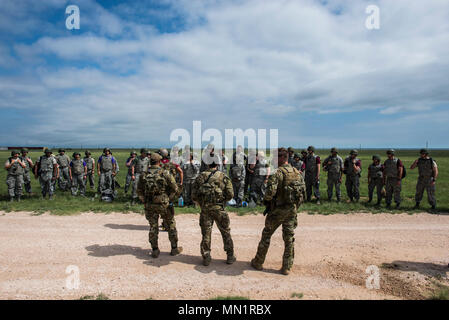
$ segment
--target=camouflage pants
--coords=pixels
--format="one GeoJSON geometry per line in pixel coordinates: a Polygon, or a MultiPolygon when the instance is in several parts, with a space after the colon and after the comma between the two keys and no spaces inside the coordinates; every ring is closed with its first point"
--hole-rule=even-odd
{"type": "Polygon", "coordinates": [[[138,182],[140,177],[140,173],[135,173],[135,179],[132,183],[132,197],[133,199],[137,199],[138,198],[137,191],[138,182]]]}
{"type": "Polygon", "coordinates": [[[53,176],[53,172],[42,172],[39,177],[39,182],[41,187],[42,195],[45,197],[47,193],[50,196],[52,196],[54,192],[54,189],[56,181],[52,180],[53,176]]]}
{"type": "Polygon", "coordinates": [[[8,187],[8,191],[10,198],[12,198],[22,196],[23,175],[8,175],[6,181],[6,183],[8,187]]]}
{"type": "Polygon", "coordinates": [[[355,199],[357,202],[360,198],[360,179],[359,175],[347,175],[346,180],[345,187],[346,185],[347,194],[350,200],[352,201],[355,199]]]}
{"type": "Polygon", "coordinates": [[[234,248],[233,243],[230,232],[230,220],[227,212],[221,209],[202,209],[200,215],[200,219],[199,223],[201,228],[202,235],[202,239],[200,247],[203,258],[209,256],[211,251],[211,235],[214,221],[215,222],[222,236],[224,247],[224,251],[231,257],[234,253],[234,248]]]}
{"type": "Polygon", "coordinates": [[[250,199],[252,199],[257,203],[263,201],[266,189],[266,186],[264,182],[265,177],[259,178],[261,177],[254,177],[251,184],[250,189],[250,199]]]}
{"type": "Polygon", "coordinates": [[[59,174],[58,185],[59,189],[64,191],[68,190],[71,184],[69,173],[69,168],[67,167],[61,167],[60,170],[59,174]]]}
{"type": "Polygon", "coordinates": [[[400,204],[401,202],[401,198],[402,182],[399,183],[399,185],[398,185],[398,181],[400,181],[398,178],[390,178],[390,177],[386,179],[386,201],[387,205],[391,205],[393,197],[396,204],[400,204]]]}
{"type": "Polygon", "coordinates": [[[383,178],[372,178],[369,184],[368,185],[369,200],[372,201],[374,194],[374,190],[378,191],[377,192],[377,199],[379,203],[382,201],[383,178]]]}
{"type": "Polygon", "coordinates": [[[272,212],[267,215],[265,222],[265,226],[262,232],[262,236],[258,246],[258,248],[255,259],[255,263],[261,265],[264,263],[268,249],[269,249],[271,237],[278,227],[282,225],[282,233],[285,246],[282,263],[282,268],[290,270],[293,264],[294,258],[294,244],[295,240],[294,235],[294,231],[297,226],[297,216],[296,207],[286,209],[282,208],[275,208],[272,212]]]}
{"type": "Polygon", "coordinates": [[[32,191],[31,186],[31,182],[30,171],[23,173],[23,181],[25,189],[25,190],[27,193],[31,193],[32,191]]]}
{"type": "Polygon", "coordinates": [[[88,171],[86,178],[86,185],[87,187],[87,182],[89,182],[90,187],[93,188],[94,188],[94,173],[92,173],[88,171]]]}
{"type": "Polygon", "coordinates": [[[328,195],[328,199],[331,200],[333,196],[333,191],[335,185],[336,194],[336,197],[339,202],[341,199],[341,189],[340,174],[335,174],[329,173],[328,175],[327,184],[328,188],[327,191],[328,195]]]}
{"type": "Polygon", "coordinates": [[[313,192],[317,200],[321,199],[320,198],[320,189],[319,191],[320,182],[317,180],[315,175],[312,175],[306,174],[305,178],[306,190],[306,195],[307,201],[311,201],[312,193],[313,192]]]}
{"type": "Polygon", "coordinates": [[[194,182],[195,181],[184,181],[183,195],[184,201],[184,205],[192,205],[193,203],[191,195],[192,195],[192,189],[194,182]]]}
{"type": "Polygon", "coordinates": [[[128,172],[126,177],[124,189],[124,192],[127,193],[131,184],[132,184],[132,177],[131,173],[128,172]]]}
{"type": "Polygon", "coordinates": [[[419,177],[418,182],[416,188],[416,192],[415,199],[418,204],[422,201],[424,194],[425,189],[427,192],[428,201],[431,206],[436,206],[436,198],[435,194],[436,192],[436,188],[435,184],[431,186],[432,178],[430,177],[419,177]]]}
{"type": "Polygon", "coordinates": [[[159,216],[161,217],[168,227],[168,234],[170,243],[172,248],[176,248],[178,243],[178,238],[177,234],[176,223],[172,211],[165,206],[158,204],[145,204],[145,216],[148,221],[150,226],[149,235],[149,241],[153,249],[158,248],[158,242],[159,226],[158,224],[159,216]]]}
{"type": "Polygon", "coordinates": [[[112,171],[104,171],[106,172],[101,172],[99,180],[98,190],[100,193],[105,190],[109,189],[113,190],[115,189],[114,182],[112,174],[112,171]]]}
{"type": "Polygon", "coordinates": [[[76,175],[78,174],[73,174],[72,177],[72,181],[71,192],[73,196],[77,195],[79,189],[81,195],[85,195],[85,183],[84,174],[76,175]]]}
{"type": "Polygon", "coordinates": [[[240,203],[243,201],[245,193],[245,180],[240,180],[238,181],[232,180],[232,184],[234,193],[234,198],[236,202],[236,203],[240,203]]]}

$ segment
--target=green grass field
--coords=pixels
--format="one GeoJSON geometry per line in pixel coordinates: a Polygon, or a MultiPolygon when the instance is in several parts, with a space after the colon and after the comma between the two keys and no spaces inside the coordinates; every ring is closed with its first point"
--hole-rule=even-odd
{"type": "MultiPolygon", "coordinates": [[[[131,150],[113,150],[113,155],[119,161],[120,171],[117,179],[122,187],[118,192],[118,198],[112,203],[104,203],[95,198],[95,189],[87,188],[87,198],[72,197],[69,191],[64,193],[57,189],[55,199],[51,201],[40,199],[40,187],[38,181],[32,177],[32,187],[35,194],[30,197],[25,195],[20,203],[16,202],[10,203],[8,199],[6,180],[7,171],[3,168],[0,175],[0,201],[0,210],[7,211],[31,211],[37,214],[48,212],[58,215],[66,215],[89,211],[94,212],[118,212],[127,213],[132,212],[143,213],[143,205],[139,204],[132,206],[130,202],[130,192],[125,196],[123,189],[127,172],[125,162],[131,150]]],[[[384,150],[363,150],[360,154],[363,169],[361,183],[361,201],[356,204],[349,204],[345,202],[347,198],[343,180],[342,190],[343,202],[339,204],[335,202],[330,203],[326,201],[327,195],[326,173],[322,172],[320,189],[322,196],[322,204],[319,206],[313,203],[308,203],[302,206],[300,210],[312,214],[328,214],[358,212],[370,212],[375,213],[386,212],[385,205],[380,208],[376,208],[372,205],[366,204],[368,194],[367,181],[367,168],[371,162],[372,154],[380,154],[384,162],[386,156],[384,150]]],[[[410,166],[418,156],[418,150],[398,150],[397,155],[404,163],[407,168],[407,176],[404,180],[402,194],[403,202],[401,211],[392,210],[391,213],[407,212],[411,214],[415,212],[413,208],[417,176],[417,170],[409,170],[410,166]]],[[[432,152],[431,156],[437,161],[439,169],[439,177],[437,183],[437,213],[449,213],[449,150],[438,150],[432,152]]],[[[229,208],[229,210],[241,215],[252,213],[262,213],[264,208],[258,207],[254,209],[246,208],[229,208]]],[[[198,213],[200,209],[194,208],[176,208],[176,213],[198,213]]],[[[0,160],[3,164],[10,155],[10,151],[0,151],[0,160]]],[[[426,194],[421,206],[421,211],[430,209],[426,194]]],[[[29,154],[34,162],[40,156],[42,152],[33,151],[29,154]]],[[[97,159],[101,154],[101,150],[91,150],[93,158],[97,159]]],[[[328,151],[318,150],[317,154],[324,158],[328,155],[328,151]]],[[[84,150],[66,150],[70,157],[74,151],[80,151],[84,155],[84,150]]],[[[348,150],[341,150],[340,154],[344,159],[348,153],[348,150]]],[[[96,177],[96,184],[99,178],[96,177]]]]}

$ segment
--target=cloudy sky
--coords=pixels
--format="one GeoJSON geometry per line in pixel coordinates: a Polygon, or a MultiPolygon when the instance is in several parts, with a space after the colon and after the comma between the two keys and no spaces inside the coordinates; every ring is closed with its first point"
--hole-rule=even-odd
{"type": "Polygon", "coordinates": [[[42,0],[1,0],[0,8],[0,145],[99,146],[151,146],[168,145],[171,130],[178,128],[192,129],[192,120],[201,120],[203,129],[279,129],[279,144],[300,147],[312,144],[321,147],[355,147],[422,147],[428,140],[431,147],[448,147],[449,99],[449,2],[445,0],[328,0],[150,0],[146,1],[42,0]],[[366,6],[374,4],[380,8],[380,30],[366,29],[366,6]],[[66,29],[66,6],[76,4],[80,10],[80,30],[66,29]]]}

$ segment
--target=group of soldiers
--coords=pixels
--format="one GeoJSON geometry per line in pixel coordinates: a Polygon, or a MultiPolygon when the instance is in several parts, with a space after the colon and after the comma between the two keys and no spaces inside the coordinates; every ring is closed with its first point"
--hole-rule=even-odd
{"type": "MultiPolygon", "coordinates": [[[[406,169],[402,161],[396,157],[394,148],[386,151],[387,158],[382,165],[380,155],[373,155],[372,162],[368,168],[368,189],[369,203],[373,202],[374,191],[377,191],[377,207],[381,204],[383,198],[385,197],[387,208],[391,208],[393,199],[398,209],[401,203],[402,180],[406,177],[406,169]]],[[[337,148],[332,148],[329,156],[322,162],[323,170],[327,172],[328,200],[331,201],[335,190],[337,202],[341,202],[341,186],[344,174],[346,177],[345,185],[349,202],[358,202],[360,198],[360,180],[362,169],[362,162],[358,157],[358,150],[351,150],[349,156],[344,160],[339,156],[337,148]]],[[[293,153],[293,149],[289,148],[289,163],[298,169],[304,175],[306,186],[306,201],[311,201],[313,191],[317,204],[320,204],[320,193],[319,188],[320,182],[321,160],[315,153],[315,148],[311,146],[306,150],[301,151],[302,156],[293,153]]],[[[430,157],[428,149],[421,149],[419,158],[411,165],[410,169],[418,168],[419,176],[416,188],[415,201],[415,209],[419,208],[425,191],[427,192],[429,203],[434,211],[436,209],[435,184],[438,177],[438,167],[436,162],[430,157]]]]}

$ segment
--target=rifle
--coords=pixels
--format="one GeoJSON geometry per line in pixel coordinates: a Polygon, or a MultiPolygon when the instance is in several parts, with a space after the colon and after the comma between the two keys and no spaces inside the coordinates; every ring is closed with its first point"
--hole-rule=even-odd
{"type": "Polygon", "coordinates": [[[275,208],[276,198],[274,198],[270,201],[264,201],[265,207],[265,211],[264,209],[263,215],[265,216],[271,213],[275,208]]]}

